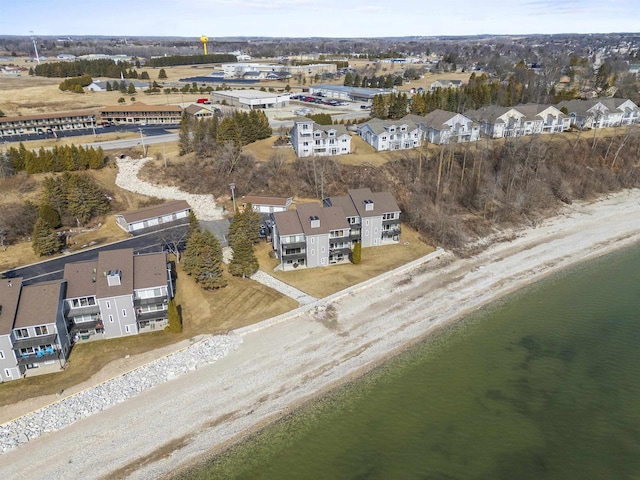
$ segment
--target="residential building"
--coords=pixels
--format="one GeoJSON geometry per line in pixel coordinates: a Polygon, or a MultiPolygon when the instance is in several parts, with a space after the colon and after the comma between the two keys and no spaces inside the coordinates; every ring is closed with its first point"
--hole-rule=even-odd
{"type": "Polygon", "coordinates": [[[429,91],[432,92],[439,88],[442,89],[452,88],[456,89],[462,86],[462,80],[445,79],[441,79],[432,83],[429,88],[429,91]]]}
{"type": "Polygon", "coordinates": [[[66,280],[54,280],[30,285],[23,285],[12,331],[12,348],[15,353],[19,370],[23,375],[29,370],[39,369],[35,373],[51,373],[62,368],[70,351],[71,342],[62,310],[62,301],[64,297],[66,284],[66,280]]]}
{"type": "MultiPolygon", "coordinates": [[[[357,126],[357,134],[378,151],[411,149],[419,147],[423,136],[423,132],[418,124],[417,124],[407,116],[398,120],[389,120],[373,119],[363,124],[357,126]]],[[[411,118],[416,118],[412,114],[411,118]]]]}
{"type": "Polygon", "coordinates": [[[44,132],[49,129],[55,133],[74,130],[89,129],[96,125],[96,117],[95,112],[61,112],[59,113],[48,113],[18,116],[12,116],[0,117],[0,137],[27,134],[35,134],[39,131],[44,132]]]}
{"type": "Polygon", "coordinates": [[[422,121],[426,139],[429,143],[440,144],[472,142],[480,140],[480,125],[464,115],[439,109],[437,109],[424,116],[422,121]]]}
{"type": "Polygon", "coordinates": [[[347,195],[330,197],[323,200],[323,207],[312,203],[298,205],[296,210],[272,213],[272,245],[280,262],[279,268],[286,270],[302,267],[310,268],[348,262],[353,243],[360,242],[363,248],[400,242],[400,210],[392,195],[388,192],[372,192],[367,188],[349,190],[347,195]]]}
{"type": "Polygon", "coordinates": [[[562,112],[557,108],[553,106],[537,104],[522,104],[515,107],[520,113],[524,114],[525,122],[532,121],[533,126],[533,133],[560,133],[569,130],[571,125],[570,117],[562,112]]]}
{"type": "Polygon", "coordinates": [[[282,197],[262,196],[248,195],[242,197],[241,201],[243,210],[247,204],[251,204],[254,211],[261,213],[267,213],[282,212],[288,210],[293,201],[293,197],[282,197]]]}
{"type": "Polygon", "coordinates": [[[281,261],[280,267],[284,270],[301,267],[306,267],[310,268],[348,262],[351,249],[351,243],[349,235],[350,227],[342,210],[338,207],[322,208],[318,203],[299,204],[296,210],[273,213],[272,240],[272,245],[281,261]]]}
{"type": "Polygon", "coordinates": [[[291,143],[298,157],[320,156],[341,155],[350,153],[351,147],[351,138],[344,125],[319,125],[309,118],[299,117],[294,120],[294,125],[290,132],[291,143]]]}
{"type": "Polygon", "coordinates": [[[323,200],[323,205],[328,207],[335,206],[340,207],[344,213],[350,226],[350,239],[354,242],[361,242],[363,248],[399,242],[401,233],[400,220],[401,210],[390,192],[372,192],[369,188],[349,189],[347,195],[341,196],[329,197],[323,200]]]}
{"type": "Polygon", "coordinates": [[[147,105],[140,102],[136,102],[131,105],[123,105],[107,107],[103,107],[100,111],[100,117],[103,122],[113,122],[116,124],[139,124],[143,123],[152,124],[179,124],[181,120],[183,111],[181,107],[173,105],[147,105]]]}
{"type": "Polygon", "coordinates": [[[74,342],[92,339],[96,335],[100,338],[112,338],[162,329],[168,324],[167,309],[168,300],[172,298],[174,292],[172,280],[165,252],[137,255],[133,255],[133,248],[109,251],[100,251],[97,261],[67,263],[64,270],[64,277],[67,282],[67,294],[65,298],[64,313],[74,342]]]}
{"type": "Polygon", "coordinates": [[[640,109],[635,103],[628,99],[610,98],[595,98],[587,100],[575,100],[563,101],[557,104],[555,108],[564,109],[568,112],[571,122],[575,127],[580,129],[593,128],[605,128],[636,124],[640,122],[640,109]]]}
{"type": "MultiPolygon", "coordinates": [[[[523,120],[525,116],[513,107],[500,107],[491,105],[472,111],[465,111],[465,115],[480,124],[481,132],[491,138],[498,138],[518,136],[524,134],[523,120]]],[[[533,126],[531,121],[529,127],[533,134],[533,126]]]]}
{"type": "Polygon", "coordinates": [[[65,292],[66,282],[62,280],[47,281],[30,285],[23,285],[22,278],[12,278],[2,282],[0,290],[0,378],[2,382],[17,379],[25,375],[49,373],[59,370],[65,363],[71,347],[71,343],[62,310],[62,302],[65,292]]]}
{"type": "Polygon", "coordinates": [[[22,277],[0,281],[0,382],[18,379],[23,374],[17,364],[17,358],[13,346],[13,328],[22,286],[22,277]]]}
{"type": "Polygon", "coordinates": [[[185,200],[173,200],[165,203],[144,208],[130,212],[115,214],[117,225],[127,232],[134,234],[145,233],[161,226],[165,228],[172,225],[178,225],[187,223],[191,207],[185,200]]]}

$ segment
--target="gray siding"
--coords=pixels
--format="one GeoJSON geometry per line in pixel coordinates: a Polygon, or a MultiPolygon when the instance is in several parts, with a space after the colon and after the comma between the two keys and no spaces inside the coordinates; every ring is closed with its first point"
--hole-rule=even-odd
{"type": "Polygon", "coordinates": [[[2,382],[12,380],[19,379],[21,374],[17,366],[16,358],[12,349],[12,344],[9,335],[2,335],[0,338],[0,352],[3,352],[0,356],[0,381],[2,382]]]}
{"type": "Polygon", "coordinates": [[[111,338],[138,333],[136,322],[136,317],[132,300],[132,295],[123,295],[125,296],[111,297],[97,300],[99,304],[106,337],[111,338]],[[127,326],[129,330],[127,333],[127,326]]]}

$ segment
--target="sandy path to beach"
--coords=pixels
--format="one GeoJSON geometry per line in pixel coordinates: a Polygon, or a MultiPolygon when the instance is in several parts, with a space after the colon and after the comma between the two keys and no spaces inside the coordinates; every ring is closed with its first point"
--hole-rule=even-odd
{"type": "Polygon", "coordinates": [[[54,433],[44,435],[0,457],[1,478],[114,478],[128,477],[138,479],[156,478],[194,461],[213,449],[228,444],[252,429],[289,412],[292,407],[355,376],[433,330],[505,294],[570,264],[640,241],[640,190],[617,194],[593,204],[568,206],[561,215],[546,221],[537,228],[522,231],[514,240],[494,245],[473,258],[457,259],[447,253],[414,270],[343,296],[332,302],[338,313],[337,325],[321,321],[323,313],[305,315],[244,334],[241,347],[218,362],[144,392],[136,397],[54,433]]]}

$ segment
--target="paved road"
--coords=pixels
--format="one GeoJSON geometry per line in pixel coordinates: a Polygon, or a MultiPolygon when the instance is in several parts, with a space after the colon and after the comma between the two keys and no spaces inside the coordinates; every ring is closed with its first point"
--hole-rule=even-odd
{"type": "Polygon", "coordinates": [[[137,124],[135,125],[120,125],[109,127],[101,127],[73,130],[55,131],[55,133],[46,133],[42,135],[32,134],[8,135],[0,136],[0,142],[5,142],[8,144],[14,142],[21,142],[33,140],[38,140],[70,137],[83,136],[89,136],[94,135],[96,139],[102,134],[121,132],[128,132],[139,133],[141,129],[146,138],[169,133],[167,129],[171,129],[178,128],[178,125],[152,125],[142,126],[137,124]]]}
{"type": "MultiPolygon", "coordinates": [[[[87,249],[71,254],[34,264],[6,271],[6,278],[23,277],[26,284],[37,282],[62,278],[64,266],[68,262],[91,261],[97,259],[99,252],[133,247],[134,253],[148,253],[162,251],[168,238],[180,238],[182,233],[186,232],[188,225],[181,225],[172,228],[140,235],[110,244],[87,249]],[[173,232],[171,234],[165,233],[169,231],[173,232]]],[[[229,224],[229,219],[201,222],[202,227],[212,232],[218,239],[222,246],[228,246],[227,239],[229,224]]]]}
{"type": "Polygon", "coordinates": [[[97,142],[84,144],[85,147],[93,147],[95,148],[100,147],[104,150],[124,149],[139,146],[143,143],[147,145],[177,141],[180,136],[176,133],[167,133],[163,130],[166,133],[162,133],[150,135],[146,134],[143,138],[140,137],[127,139],[97,142]]]}
{"type": "MultiPolygon", "coordinates": [[[[61,279],[65,264],[70,262],[89,261],[97,259],[99,251],[105,251],[126,248],[133,248],[134,253],[148,253],[162,251],[164,244],[162,240],[164,232],[160,231],[134,237],[125,240],[102,246],[88,249],[75,253],[34,264],[10,270],[6,272],[6,277],[11,278],[23,276],[26,283],[33,283],[37,281],[41,281],[57,279],[61,279]]],[[[174,228],[186,230],[187,226],[185,225],[174,228]]]]}

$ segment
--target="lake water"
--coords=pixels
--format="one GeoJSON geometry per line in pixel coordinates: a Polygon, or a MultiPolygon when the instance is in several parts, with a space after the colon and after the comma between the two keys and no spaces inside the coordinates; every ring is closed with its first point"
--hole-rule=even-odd
{"type": "Polygon", "coordinates": [[[439,334],[354,383],[266,429],[251,440],[179,478],[190,479],[483,479],[640,479],[640,245],[567,270],[505,299],[439,334]]]}

